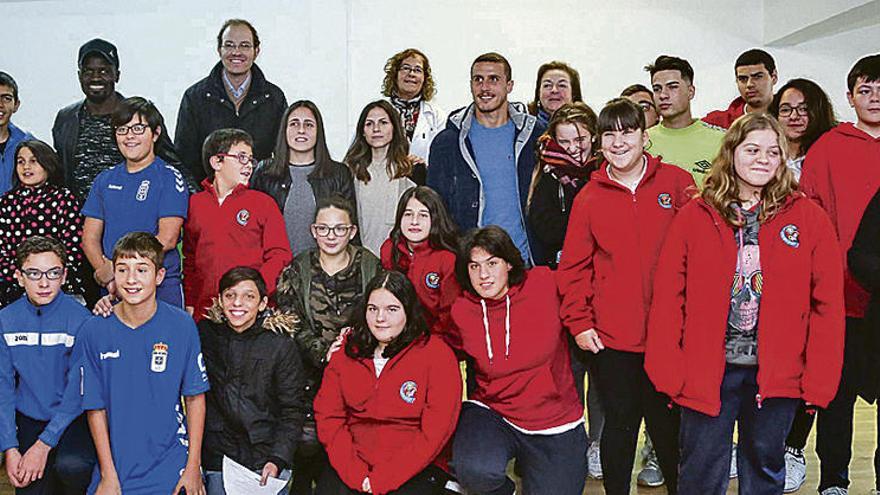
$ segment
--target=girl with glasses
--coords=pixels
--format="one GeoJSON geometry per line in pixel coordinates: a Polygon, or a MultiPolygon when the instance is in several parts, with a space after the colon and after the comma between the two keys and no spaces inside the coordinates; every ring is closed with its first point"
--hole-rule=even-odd
{"type": "Polygon", "coordinates": [[[788,143],[787,152],[788,156],[787,165],[794,173],[796,181],[800,178],[803,161],[811,145],[826,132],[836,126],[837,122],[831,101],[824,91],[814,82],[807,79],[797,78],[789,81],[778,91],[772,101],[768,110],[770,114],[777,118],[783,129],[788,143]]]}
{"type": "Polygon", "coordinates": [[[312,403],[321,381],[328,352],[333,345],[339,346],[337,338],[341,329],[346,325],[369,280],[379,271],[379,260],[368,250],[350,243],[358,233],[357,219],[353,205],[341,196],[333,195],[318,201],[310,230],[317,246],[299,254],[281,273],[274,297],[280,310],[302,315],[301,327],[295,335],[303,360],[306,419],[294,462],[294,473],[291,494],[312,494],[312,483],[317,481],[327,462],[326,453],[317,441],[312,403]]]}

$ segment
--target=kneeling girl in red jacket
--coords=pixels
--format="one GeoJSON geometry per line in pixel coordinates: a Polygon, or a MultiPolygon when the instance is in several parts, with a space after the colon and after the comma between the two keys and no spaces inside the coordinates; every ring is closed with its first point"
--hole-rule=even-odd
{"type": "Polygon", "coordinates": [[[842,366],[844,329],[843,283],[840,248],[828,215],[816,204],[797,191],[793,174],[785,165],[785,136],[776,120],[766,115],[749,114],[737,120],[728,130],[700,197],[686,205],[674,219],[662,250],[656,274],[649,324],[645,367],[656,388],[682,407],[679,491],[684,494],[726,494],[734,423],[739,425],[738,456],[739,494],[782,494],[785,479],[784,454],[785,440],[800,399],[816,407],[825,407],[835,394],[842,366]]]}
{"type": "Polygon", "coordinates": [[[453,467],[459,482],[472,494],[513,494],[515,485],[506,474],[507,463],[515,457],[523,483],[523,492],[562,495],[578,495],[582,493],[587,473],[586,457],[587,445],[582,403],[578,400],[570,365],[567,336],[559,317],[559,297],[554,273],[548,267],[536,267],[526,272],[520,252],[506,232],[496,225],[473,230],[464,238],[456,259],[456,275],[464,291],[452,307],[452,318],[461,336],[461,350],[473,360],[476,388],[462,408],[453,444],[453,467]]]}
{"type": "Polygon", "coordinates": [[[456,346],[456,339],[450,331],[449,310],[461,291],[455,277],[455,251],[458,238],[457,230],[440,197],[433,189],[425,186],[416,186],[405,191],[398,203],[395,224],[389,238],[381,246],[381,262],[383,269],[403,272],[414,286],[432,335],[440,336],[451,345],[456,346]]]}
{"type": "Polygon", "coordinates": [[[374,277],[367,285],[363,302],[354,314],[352,327],[344,342],[343,350],[334,353],[325,369],[322,384],[314,403],[318,435],[327,452],[330,463],[318,484],[317,494],[352,494],[364,492],[376,494],[413,493],[442,493],[445,475],[435,464],[453,433],[461,405],[462,384],[458,364],[452,351],[442,339],[430,336],[414,288],[402,273],[384,272],[374,277]]]}

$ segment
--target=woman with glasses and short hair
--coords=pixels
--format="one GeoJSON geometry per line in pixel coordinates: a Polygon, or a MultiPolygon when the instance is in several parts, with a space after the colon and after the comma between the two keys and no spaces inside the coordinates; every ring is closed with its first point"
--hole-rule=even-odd
{"type": "Polygon", "coordinates": [[[63,171],[57,154],[48,144],[35,139],[21,142],[15,150],[15,167],[11,180],[12,188],[0,198],[0,306],[4,307],[19,298],[24,291],[14,278],[17,245],[31,236],[38,235],[53,237],[61,242],[66,249],[67,277],[63,290],[68,294],[80,298],[84,295],[83,270],[84,255],[80,245],[81,241],[83,220],[78,201],[72,192],[63,186],[64,182],[63,171]]]}
{"type": "Polygon", "coordinates": [[[430,144],[434,137],[446,127],[446,113],[430,102],[437,91],[427,56],[418,49],[408,48],[389,58],[384,67],[385,76],[383,81],[382,94],[387,97],[400,115],[405,134],[410,144],[409,149],[410,158],[413,162],[427,165],[430,144]]]}
{"type": "Polygon", "coordinates": [[[338,194],[319,200],[310,230],[318,246],[300,254],[282,271],[277,284],[275,297],[279,310],[302,315],[301,327],[294,336],[303,358],[305,403],[307,408],[305,423],[294,462],[295,466],[291,494],[312,494],[312,482],[318,480],[327,463],[327,456],[317,439],[312,403],[320,385],[327,354],[339,335],[340,329],[346,326],[357,302],[361,299],[366,284],[380,269],[378,258],[365,248],[351,244],[358,232],[357,219],[353,204],[338,194]]]}

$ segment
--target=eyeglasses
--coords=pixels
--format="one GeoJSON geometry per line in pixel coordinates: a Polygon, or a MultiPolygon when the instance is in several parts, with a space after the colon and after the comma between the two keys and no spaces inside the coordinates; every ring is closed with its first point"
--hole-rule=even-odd
{"type": "Polygon", "coordinates": [[[338,237],[343,237],[347,235],[354,226],[352,225],[347,225],[339,224],[341,225],[330,226],[322,224],[313,224],[312,228],[315,234],[320,237],[328,237],[331,231],[338,237]]]}
{"type": "Polygon", "coordinates": [[[424,73],[423,68],[419,66],[412,66],[406,64],[399,66],[398,72],[408,72],[413,74],[417,74],[419,75],[424,73]]]}
{"type": "Polygon", "coordinates": [[[796,107],[792,107],[787,105],[780,106],[778,112],[780,117],[789,117],[795,111],[799,116],[803,116],[805,117],[809,115],[808,108],[806,104],[801,104],[796,107]]]}
{"type": "Polygon", "coordinates": [[[646,112],[655,109],[653,103],[646,101],[639,101],[637,104],[646,112]]]}
{"type": "Polygon", "coordinates": [[[142,135],[145,133],[149,126],[145,124],[137,123],[139,124],[116,126],[115,131],[116,135],[123,136],[127,135],[131,131],[135,135],[142,135]]]}
{"type": "Polygon", "coordinates": [[[27,279],[31,281],[39,281],[45,276],[49,280],[57,280],[61,278],[64,273],[64,267],[55,267],[45,271],[33,268],[24,270],[22,272],[27,279]]]}
{"type": "Polygon", "coordinates": [[[240,51],[248,51],[254,48],[254,45],[250,42],[244,41],[237,44],[231,41],[226,41],[220,46],[225,50],[230,51],[234,51],[237,49],[240,51]]]}
{"type": "Polygon", "coordinates": [[[219,156],[223,158],[233,158],[237,160],[240,164],[245,165],[254,165],[255,159],[251,156],[244,153],[234,154],[223,153],[219,153],[215,156],[219,156]]]}

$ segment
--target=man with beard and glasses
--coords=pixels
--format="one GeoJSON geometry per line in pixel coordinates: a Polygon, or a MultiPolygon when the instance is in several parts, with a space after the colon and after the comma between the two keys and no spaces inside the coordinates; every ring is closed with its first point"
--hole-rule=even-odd
{"type": "Polygon", "coordinates": [[[526,210],[529,188],[536,161],[536,140],[545,130],[545,126],[536,122],[535,117],[527,114],[525,104],[508,102],[508,94],[514,89],[510,64],[501,54],[487,53],[476,58],[472,64],[470,78],[473,103],[450,114],[446,128],[432,142],[430,151],[427,184],[441,195],[453,219],[461,230],[497,224],[510,235],[528,266],[534,264],[536,245],[526,224],[526,210]]]}

